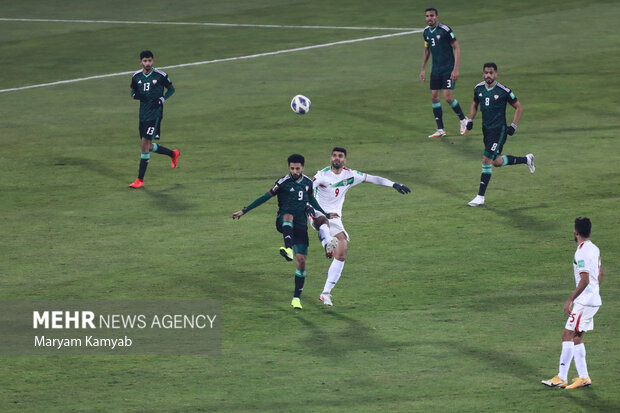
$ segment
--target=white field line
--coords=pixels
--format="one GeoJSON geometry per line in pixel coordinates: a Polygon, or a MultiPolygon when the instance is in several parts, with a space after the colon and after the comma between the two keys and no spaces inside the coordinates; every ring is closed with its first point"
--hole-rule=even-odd
{"type": "MultiPolygon", "coordinates": [[[[424,29],[417,29],[410,31],[355,39],[333,42],[322,44],[275,51],[235,57],[188,63],[159,67],[162,69],[169,69],[209,64],[243,60],[289,53],[328,47],[337,45],[348,44],[366,41],[419,33],[424,29]]],[[[133,74],[136,70],[120,72],[59,81],[13,88],[5,89],[0,89],[0,93],[36,88],[77,82],[89,80],[133,74]]]]}
{"type": "Polygon", "coordinates": [[[385,30],[390,31],[413,30],[412,28],[398,28],[376,27],[358,27],[336,26],[288,25],[272,25],[250,24],[220,23],[198,22],[159,22],[110,20],[84,20],[62,19],[46,19],[24,18],[0,18],[0,21],[29,22],[75,23],[115,24],[126,24],[130,25],[134,24],[155,25],[185,25],[206,26],[229,27],[242,27],[265,28],[285,28],[308,29],[330,29],[353,30],[385,30]]]}

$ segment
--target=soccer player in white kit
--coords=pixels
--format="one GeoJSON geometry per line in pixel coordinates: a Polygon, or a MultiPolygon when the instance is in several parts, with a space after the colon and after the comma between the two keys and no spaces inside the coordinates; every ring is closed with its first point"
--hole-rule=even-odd
{"type": "Polygon", "coordinates": [[[562,350],[559,362],[559,373],[551,379],[542,381],[543,385],[572,389],[589,386],[592,382],[588,373],[585,347],[583,343],[583,334],[594,329],[593,318],[602,303],[599,292],[599,288],[603,275],[600,258],[600,249],[590,240],[591,230],[591,221],[585,217],[578,217],[575,221],[574,230],[575,240],[578,244],[573,263],[576,287],[564,306],[564,312],[569,316],[562,336],[562,350]],[[578,377],[573,379],[573,383],[569,385],[567,380],[569,368],[574,357],[578,377]]]}
{"type": "MultiPolygon", "coordinates": [[[[349,237],[342,223],[342,209],[346,193],[350,188],[363,182],[392,187],[402,194],[406,194],[411,191],[408,187],[384,178],[345,168],[347,151],[340,147],[336,147],[332,150],[331,161],[331,166],[317,172],[313,179],[313,187],[315,191],[315,197],[322,208],[328,207],[330,211],[338,212],[339,217],[328,220],[322,213],[311,211],[310,218],[312,227],[319,231],[319,237],[324,247],[329,243],[332,237],[338,240],[333,255],[334,259],[329,268],[326,282],[322,293],[319,298],[325,305],[332,306],[331,291],[338,281],[342,273],[348,247],[349,237]]],[[[325,249],[329,257],[329,248],[325,249]]]]}

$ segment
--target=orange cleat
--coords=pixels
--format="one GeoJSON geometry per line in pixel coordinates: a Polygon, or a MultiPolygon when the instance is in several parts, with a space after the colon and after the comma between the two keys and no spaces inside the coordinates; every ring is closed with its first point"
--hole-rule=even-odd
{"type": "Polygon", "coordinates": [[[171,167],[172,169],[176,168],[176,167],[178,163],[178,159],[180,155],[181,154],[179,150],[173,150],[173,155],[171,158],[171,167]]]}
{"type": "Polygon", "coordinates": [[[131,188],[137,189],[139,188],[143,188],[144,186],[143,180],[138,178],[133,183],[128,186],[131,188]]]}

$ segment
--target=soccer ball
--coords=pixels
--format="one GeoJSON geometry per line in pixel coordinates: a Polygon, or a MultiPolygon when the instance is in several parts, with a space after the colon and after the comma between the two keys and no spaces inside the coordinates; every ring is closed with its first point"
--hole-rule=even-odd
{"type": "Polygon", "coordinates": [[[291,107],[292,111],[298,114],[302,115],[308,113],[311,107],[311,101],[306,96],[299,94],[294,97],[291,102],[291,107]]]}

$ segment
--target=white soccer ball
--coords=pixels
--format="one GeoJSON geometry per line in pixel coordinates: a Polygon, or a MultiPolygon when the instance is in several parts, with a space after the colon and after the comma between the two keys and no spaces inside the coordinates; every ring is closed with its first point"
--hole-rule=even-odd
{"type": "Polygon", "coordinates": [[[291,107],[292,111],[298,114],[302,115],[308,113],[311,107],[311,101],[304,95],[299,94],[292,98],[291,107]]]}

